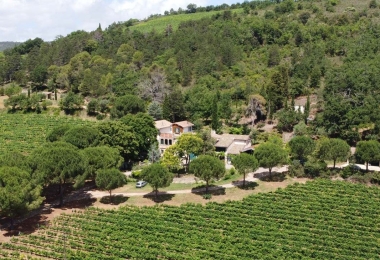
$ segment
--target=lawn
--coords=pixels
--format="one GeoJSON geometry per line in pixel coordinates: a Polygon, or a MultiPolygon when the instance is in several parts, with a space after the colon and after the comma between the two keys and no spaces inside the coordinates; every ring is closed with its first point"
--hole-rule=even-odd
{"type": "MultiPolygon", "coordinates": [[[[145,33],[152,32],[150,31],[155,30],[158,32],[164,32],[168,25],[172,26],[173,30],[176,30],[181,22],[192,20],[199,20],[206,17],[210,17],[218,13],[222,13],[224,11],[213,11],[211,12],[202,12],[190,14],[184,14],[164,16],[159,17],[150,19],[149,20],[140,22],[130,27],[129,27],[131,31],[136,30],[145,33]]],[[[234,13],[242,13],[244,9],[235,9],[231,11],[234,13]]]]}

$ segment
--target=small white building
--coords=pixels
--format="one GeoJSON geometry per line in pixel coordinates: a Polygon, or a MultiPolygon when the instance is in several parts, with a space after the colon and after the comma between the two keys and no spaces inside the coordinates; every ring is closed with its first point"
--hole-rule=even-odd
{"type": "Polygon", "coordinates": [[[304,110],[305,110],[304,106],[300,105],[302,106],[295,105],[294,108],[295,111],[299,111],[300,113],[304,114],[304,110]]]}

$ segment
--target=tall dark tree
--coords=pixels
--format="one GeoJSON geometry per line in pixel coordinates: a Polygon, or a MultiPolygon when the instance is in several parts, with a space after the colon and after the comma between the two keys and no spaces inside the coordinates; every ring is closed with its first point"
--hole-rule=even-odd
{"type": "Polygon", "coordinates": [[[218,109],[218,95],[215,95],[214,99],[213,97],[212,107],[211,124],[212,129],[216,131],[218,131],[220,126],[219,116],[218,109]]]}
{"type": "Polygon", "coordinates": [[[274,73],[271,78],[271,80],[268,86],[267,90],[268,94],[268,98],[267,99],[271,101],[272,105],[276,110],[282,108],[283,104],[283,101],[284,97],[288,97],[289,93],[288,94],[289,88],[289,71],[287,67],[283,66],[279,66],[278,70],[274,72],[274,73]]]}
{"type": "Polygon", "coordinates": [[[172,91],[172,92],[165,96],[163,103],[163,118],[169,121],[174,122],[180,121],[185,119],[184,100],[182,93],[180,89],[176,89],[172,91]]]}

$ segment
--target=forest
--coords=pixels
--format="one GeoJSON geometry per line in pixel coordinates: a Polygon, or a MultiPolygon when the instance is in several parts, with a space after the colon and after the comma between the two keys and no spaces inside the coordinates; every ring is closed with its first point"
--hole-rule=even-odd
{"type": "Polygon", "coordinates": [[[101,24],[92,32],[76,31],[49,42],[39,38],[31,39],[0,52],[0,102],[4,100],[4,109],[0,115],[0,140],[2,152],[0,156],[0,217],[9,220],[12,229],[14,222],[48,201],[58,200],[57,207],[65,205],[68,191],[91,185],[108,192],[112,203],[112,191],[130,181],[147,180],[155,196],[171,185],[175,174],[191,173],[204,184],[203,199],[211,199],[208,189],[218,181],[243,177],[242,190],[246,188],[246,176],[261,167],[268,170],[268,180],[278,177],[274,167],[286,165],[288,176],[310,178],[338,178],[349,182],[318,180],[264,195],[222,205],[210,203],[205,207],[190,204],[180,207],[143,207],[111,212],[93,209],[68,217],[64,215],[42,234],[2,244],[0,248],[0,257],[20,256],[14,252],[63,258],[62,237],[68,238],[70,259],[91,259],[112,257],[101,255],[94,243],[102,243],[110,256],[115,251],[119,257],[138,258],[141,251],[149,258],[180,259],[183,254],[189,254],[189,259],[232,259],[231,249],[235,258],[250,259],[265,256],[269,259],[279,257],[338,258],[343,256],[348,259],[374,258],[378,253],[373,226],[378,226],[378,189],[349,183],[359,182],[374,186],[380,184],[380,173],[372,170],[380,160],[380,109],[379,105],[380,53],[378,42],[380,34],[380,9],[376,0],[255,1],[227,5],[199,7],[190,3],[186,9],[169,10],[162,14],[153,14],[145,20],[129,19],[103,28],[101,24]],[[235,169],[226,170],[224,153],[216,153],[210,128],[218,133],[245,134],[252,140],[253,155],[245,153],[230,158],[235,169]],[[157,130],[154,121],[161,119],[176,122],[186,119],[194,123],[195,134],[183,134],[162,155],[156,144],[157,130]],[[168,239],[160,229],[167,229],[167,221],[186,227],[192,236],[182,237],[175,226],[170,234],[175,242],[166,248],[153,239],[168,239]],[[131,236],[122,235],[110,225],[116,221],[124,222],[131,236]],[[142,218],[155,233],[140,234],[142,227],[129,225],[143,222],[142,218]],[[248,243],[240,234],[249,228],[253,237],[248,243]],[[279,136],[290,132],[291,140],[287,143],[279,136]],[[221,235],[214,236],[207,225],[221,231],[221,235]],[[132,167],[131,177],[126,177],[121,171],[132,167]],[[244,222],[245,228],[238,227],[248,215],[255,218],[244,222]],[[106,241],[113,236],[117,250],[106,241]],[[196,244],[200,237],[208,240],[204,245],[196,244]],[[223,207],[223,220],[215,218],[223,207]],[[107,223],[107,229],[97,227],[98,223],[107,223]],[[72,226],[65,225],[66,218],[73,222],[72,226]],[[87,222],[85,214],[89,214],[92,224],[87,222]],[[347,231],[357,234],[347,238],[347,231]],[[362,169],[353,163],[364,163],[362,169]],[[191,161],[190,154],[198,157],[191,161]],[[341,168],[343,162],[351,163],[341,168]]]}
{"type": "MultiPolygon", "coordinates": [[[[144,104],[134,112],[147,111],[156,119],[165,118],[171,121],[187,119],[193,121],[198,127],[214,122],[212,127],[218,131],[232,131],[249,134],[250,130],[238,122],[245,117],[251,118],[252,125],[263,119],[278,121],[278,131],[292,131],[294,125],[302,121],[309,123],[312,135],[342,138],[352,144],[363,139],[379,139],[379,107],[376,101],[379,94],[377,86],[379,75],[379,50],[377,42],[380,31],[378,20],[380,13],[376,1],[361,1],[357,3],[337,0],[299,1],[286,0],[282,1],[253,1],[208,11],[210,15],[197,20],[182,21],[176,29],[169,23],[163,30],[139,31],[135,20],[115,23],[104,29],[100,26],[92,32],[76,31],[66,36],[60,36],[50,43],[38,38],[29,40],[11,49],[5,50],[0,58],[0,81],[30,88],[31,93],[42,90],[61,90],[67,93],[61,103],[61,108],[68,113],[74,113],[86,102],[92,110],[88,112],[102,120],[109,113],[112,118],[119,118],[125,115],[124,104],[144,104]],[[295,97],[317,95],[318,101],[313,108],[317,117],[310,121],[290,108],[295,97]]],[[[24,101],[31,97],[16,92],[10,97],[11,111],[22,110],[35,111],[36,105],[24,101]]],[[[187,16],[204,9],[188,5],[187,16]]],[[[176,12],[165,12],[166,16],[176,17],[176,12]]],[[[149,19],[160,20],[159,16],[153,16],[149,19]]]]}

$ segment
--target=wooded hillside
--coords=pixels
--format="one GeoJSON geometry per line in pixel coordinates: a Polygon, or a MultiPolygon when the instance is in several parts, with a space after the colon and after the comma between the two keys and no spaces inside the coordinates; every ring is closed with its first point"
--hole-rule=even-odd
{"type": "MultiPolygon", "coordinates": [[[[238,123],[242,117],[247,116],[246,122],[275,118],[278,122],[278,131],[292,131],[293,126],[309,117],[310,107],[303,115],[291,109],[294,104],[291,100],[300,96],[317,95],[319,100],[312,109],[318,113],[310,128],[314,135],[325,135],[342,138],[352,143],[362,139],[378,139],[380,115],[380,110],[377,100],[380,96],[377,84],[380,73],[378,39],[380,32],[379,20],[380,12],[377,1],[341,1],[337,0],[299,1],[254,1],[232,6],[223,5],[223,10],[209,10],[208,15],[196,16],[201,12],[207,13],[206,9],[189,9],[186,20],[170,10],[166,16],[152,18],[146,22],[151,31],[141,29],[144,23],[131,21],[115,23],[104,29],[100,26],[93,32],[77,31],[48,43],[36,38],[4,52],[4,57],[0,57],[0,82],[13,82],[36,89],[66,90],[92,101],[93,114],[112,112],[110,117],[117,118],[127,113],[123,106],[144,100],[144,106],[138,110],[147,111],[157,119],[163,117],[170,120],[190,119],[198,126],[213,123],[213,128],[218,130],[225,129],[238,133],[250,133],[249,129],[238,123]],[[160,30],[151,24],[160,24],[160,18],[168,23],[160,30]]],[[[17,101],[13,100],[13,110],[18,108],[17,101]]]]}
{"type": "Polygon", "coordinates": [[[17,42],[0,42],[0,51],[4,51],[4,50],[13,48],[19,44],[21,43],[17,42]]]}

